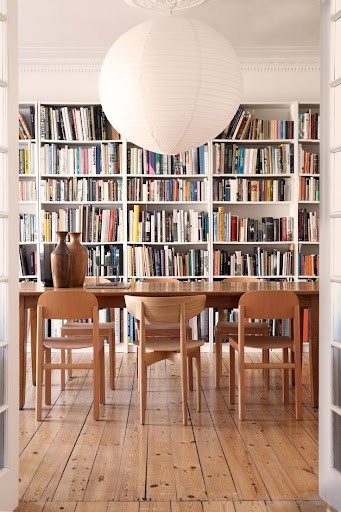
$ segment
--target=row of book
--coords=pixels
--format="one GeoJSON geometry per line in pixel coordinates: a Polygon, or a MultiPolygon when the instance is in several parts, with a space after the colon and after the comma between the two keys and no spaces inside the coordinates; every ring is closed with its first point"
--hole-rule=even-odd
{"type": "Polygon", "coordinates": [[[319,255],[313,254],[308,254],[298,253],[298,275],[303,276],[314,276],[319,277],[319,255]]]}
{"type": "Polygon", "coordinates": [[[19,139],[23,139],[27,140],[35,138],[35,114],[33,106],[28,106],[20,109],[18,115],[19,139]]]}
{"type": "Polygon", "coordinates": [[[41,198],[43,202],[56,201],[104,201],[122,201],[122,185],[121,180],[105,180],[94,178],[63,178],[61,179],[45,179],[41,181],[41,198]]]}
{"type": "Polygon", "coordinates": [[[19,174],[25,174],[25,175],[29,174],[33,175],[37,173],[36,156],[36,144],[33,142],[30,143],[30,148],[26,147],[25,148],[21,147],[19,149],[19,174]]]}
{"type": "Polygon", "coordinates": [[[275,249],[269,250],[255,247],[252,253],[244,253],[238,250],[233,252],[221,250],[214,250],[213,255],[213,271],[215,276],[289,276],[293,275],[293,250],[282,252],[275,249]]]}
{"type": "Polygon", "coordinates": [[[19,277],[32,276],[37,276],[37,250],[33,250],[29,247],[19,246],[19,277]]]}
{"type": "Polygon", "coordinates": [[[206,201],[206,193],[207,185],[204,179],[199,181],[193,179],[189,180],[181,179],[161,179],[149,180],[145,182],[140,178],[132,178],[128,180],[127,193],[128,201],[142,201],[146,202],[151,201],[206,201]]]}
{"type": "Polygon", "coordinates": [[[300,176],[300,186],[299,201],[319,201],[320,198],[319,179],[318,177],[306,177],[300,176]]]}
{"type": "Polygon", "coordinates": [[[19,200],[22,201],[36,201],[37,197],[36,190],[36,185],[35,181],[20,181],[19,184],[19,200]]]}
{"type": "Polygon", "coordinates": [[[224,179],[216,179],[213,183],[213,201],[242,202],[255,202],[264,201],[269,202],[286,201],[290,201],[290,189],[290,179],[280,178],[282,179],[258,179],[254,180],[250,179],[243,179],[228,178],[224,179]]]}
{"type": "Polygon", "coordinates": [[[320,170],[320,163],[319,154],[311,152],[304,150],[300,144],[299,149],[299,165],[300,173],[307,174],[319,174],[320,170]]]}
{"type": "Polygon", "coordinates": [[[59,210],[58,212],[43,211],[44,218],[42,231],[44,242],[57,242],[56,231],[61,230],[82,232],[82,243],[94,243],[99,242],[103,243],[110,242],[120,242],[123,238],[123,211],[120,209],[103,209],[91,205],[87,205],[76,209],[59,210]]]}
{"type": "Polygon", "coordinates": [[[271,242],[278,241],[292,241],[293,237],[294,221],[293,217],[283,217],[279,218],[269,217],[262,217],[261,219],[247,218],[242,218],[224,210],[224,207],[219,207],[217,212],[213,212],[213,242],[260,242],[267,241],[271,242]]]}
{"type": "Polygon", "coordinates": [[[122,166],[122,144],[115,142],[109,142],[96,145],[78,147],[65,145],[61,146],[54,144],[46,144],[42,145],[40,153],[40,169],[42,174],[55,174],[59,175],[66,174],[120,174],[122,166]]]}
{"type": "Polygon", "coordinates": [[[140,148],[132,146],[128,148],[127,163],[128,173],[133,174],[156,175],[154,174],[169,175],[181,175],[208,174],[208,148],[206,144],[198,148],[175,155],[166,155],[157,153],[140,148]]]}
{"type": "Polygon", "coordinates": [[[292,139],[294,136],[294,122],[291,120],[268,120],[256,118],[253,110],[252,112],[240,106],[230,123],[222,133],[217,137],[223,139],[235,139],[256,140],[273,139],[271,140],[284,139],[292,139]]]}
{"type": "Polygon", "coordinates": [[[235,144],[221,143],[215,143],[213,149],[213,172],[217,174],[288,174],[294,172],[294,151],[293,144],[283,144],[277,147],[273,146],[261,147],[241,147],[235,144]]]}
{"type": "Polygon", "coordinates": [[[203,242],[208,240],[209,221],[207,212],[200,212],[193,210],[180,210],[174,209],[168,212],[164,210],[151,212],[144,210],[140,211],[140,205],[135,205],[133,210],[128,210],[128,241],[133,242],[181,242],[203,242]]]}
{"type": "Polygon", "coordinates": [[[20,242],[37,242],[37,223],[35,214],[25,213],[21,213],[19,216],[19,238],[20,242]]]}
{"type": "Polygon", "coordinates": [[[99,140],[116,140],[121,138],[118,132],[110,125],[101,106],[97,105],[78,107],[64,106],[64,107],[40,105],[40,136],[42,139],[61,140],[78,140],[82,141],[99,140]]]}
{"type": "Polygon", "coordinates": [[[57,240],[56,231],[82,232],[82,207],[75,208],[59,208],[58,211],[51,211],[41,210],[41,216],[43,224],[42,229],[42,241],[55,243],[57,240]]]}
{"type": "Polygon", "coordinates": [[[309,211],[305,209],[298,209],[298,240],[300,241],[319,242],[319,218],[317,212],[309,211]]]}
{"type": "Polygon", "coordinates": [[[208,275],[209,269],[209,254],[207,250],[191,249],[187,252],[180,252],[173,247],[171,248],[166,246],[162,247],[128,246],[128,275],[133,277],[166,276],[180,277],[184,276],[193,277],[197,276],[204,277],[208,275]]]}
{"type": "Polygon", "coordinates": [[[304,113],[299,113],[299,139],[313,139],[320,140],[320,115],[317,113],[313,113],[310,109],[304,113]]]}
{"type": "Polygon", "coordinates": [[[87,275],[94,276],[98,274],[103,277],[118,277],[123,275],[123,258],[122,247],[111,245],[102,245],[100,246],[92,247],[88,248],[88,256],[87,275]]]}

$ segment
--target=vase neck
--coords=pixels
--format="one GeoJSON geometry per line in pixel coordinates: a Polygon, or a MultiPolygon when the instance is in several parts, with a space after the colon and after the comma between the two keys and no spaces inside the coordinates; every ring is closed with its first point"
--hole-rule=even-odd
{"type": "Polygon", "coordinates": [[[64,231],[57,231],[56,233],[60,243],[65,243],[68,232],[64,231]]]}
{"type": "Polygon", "coordinates": [[[80,242],[80,239],[81,233],[75,232],[70,232],[69,235],[70,233],[71,242],[80,242]]]}

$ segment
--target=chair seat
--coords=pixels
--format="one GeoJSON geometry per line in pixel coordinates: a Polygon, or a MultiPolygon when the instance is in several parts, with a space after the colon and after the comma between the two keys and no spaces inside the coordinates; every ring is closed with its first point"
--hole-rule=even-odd
{"type": "Polygon", "coordinates": [[[69,337],[65,338],[59,337],[50,337],[47,339],[43,339],[43,346],[47,348],[64,349],[73,349],[88,348],[93,346],[92,336],[89,336],[88,339],[81,338],[77,336],[78,337],[69,337]]]}
{"type": "MultiPolygon", "coordinates": [[[[294,343],[292,339],[286,336],[258,336],[248,335],[244,337],[244,346],[250,348],[268,349],[285,348],[293,348],[294,343]]],[[[229,337],[230,343],[238,348],[238,335],[233,335],[229,337]]]]}
{"type": "MultiPolygon", "coordinates": [[[[249,322],[245,324],[245,330],[246,334],[267,335],[269,332],[269,325],[265,322],[249,322]]],[[[221,332],[227,335],[231,334],[232,335],[238,333],[238,322],[232,322],[223,320],[219,320],[216,325],[215,330],[216,334],[221,332]]]]}
{"type": "MultiPolygon", "coordinates": [[[[158,338],[154,340],[152,339],[146,339],[146,350],[157,352],[180,352],[180,340],[173,338],[168,338],[158,338]]],[[[187,348],[187,352],[191,352],[197,349],[205,343],[201,340],[187,340],[186,343],[187,348]]],[[[133,344],[139,347],[139,342],[134,340],[133,344]]]]}

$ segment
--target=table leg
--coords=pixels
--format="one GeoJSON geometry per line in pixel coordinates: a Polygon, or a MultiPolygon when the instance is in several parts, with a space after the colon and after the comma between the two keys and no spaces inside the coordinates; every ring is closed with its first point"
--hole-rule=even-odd
{"type": "Polygon", "coordinates": [[[319,383],[319,377],[318,373],[319,363],[319,298],[316,294],[311,297],[311,307],[309,310],[309,331],[310,353],[310,376],[311,388],[312,402],[314,407],[318,407],[318,395],[319,391],[318,387],[319,383]]]}
{"type": "Polygon", "coordinates": [[[32,378],[32,382],[35,387],[36,383],[36,349],[37,327],[37,309],[35,308],[30,308],[29,313],[30,311],[30,332],[31,352],[31,356],[32,378]]]}
{"type": "Polygon", "coordinates": [[[19,302],[19,408],[23,409],[25,402],[26,375],[26,355],[27,351],[26,322],[26,313],[25,309],[24,298],[20,297],[19,302]]]}

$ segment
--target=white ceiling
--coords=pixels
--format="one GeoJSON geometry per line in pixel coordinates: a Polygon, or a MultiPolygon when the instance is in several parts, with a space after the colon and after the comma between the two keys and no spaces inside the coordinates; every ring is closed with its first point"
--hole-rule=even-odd
{"type": "MultiPolygon", "coordinates": [[[[103,55],[119,35],[135,25],[152,17],[164,15],[164,13],[131,7],[122,0],[19,0],[19,59],[39,60],[46,59],[56,60],[66,58],[92,59],[103,55]]],[[[203,20],[227,36],[240,55],[260,56],[269,54],[279,56],[287,51],[318,55],[319,41],[319,0],[207,0],[204,4],[191,9],[179,11],[176,15],[192,16],[203,20]]]]}

